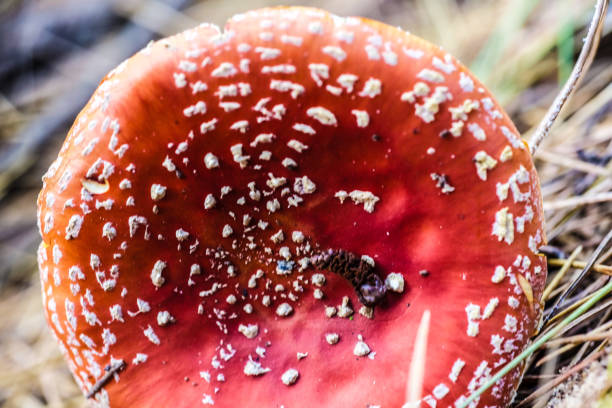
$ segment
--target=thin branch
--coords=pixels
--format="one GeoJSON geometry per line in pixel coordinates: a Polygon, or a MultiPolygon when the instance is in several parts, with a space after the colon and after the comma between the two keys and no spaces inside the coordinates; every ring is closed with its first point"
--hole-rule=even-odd
{"type": "Polygon", "coordinates": [[[595,54],[604,22],[609,0],[598,0],[592,20],[580,54],[571,74],[560,93],[557,96],[539,125],[529,143],[530,154],[534,155],[542,141],[549,133],[561,110],[580,82],[591,63],[595,54]]]}

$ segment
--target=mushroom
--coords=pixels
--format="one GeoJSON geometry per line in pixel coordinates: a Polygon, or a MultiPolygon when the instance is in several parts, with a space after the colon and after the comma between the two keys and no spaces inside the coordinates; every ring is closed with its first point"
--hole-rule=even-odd
{"type": "MultiPolygon", "coordinates": [[[[183,405],[250,406],[403,406],[418,325],[426,310],[430,319],[426,348],[421,406],[453,406],[520,352],[536,330],[541,314],[540,298],[546,276],[546,263],[536,250],[544,241],[540,187],[530,155],[510,120],[491,95],[458,61],[438,48],[397,28],[361,18],[340,18],[316,9],[290,7],[257,10],[231,18],[223,31],[206,24],[149,45],[108,74],[74,123],[56,161],[46,174],[38,202],[42,242],[38,251],[45,315],[80,388],[102,406],[135,407],[183,405]]],[[[480,398],[478,406],[504,406],[510,402],[522,372],[516,369],[480,398]]]]}

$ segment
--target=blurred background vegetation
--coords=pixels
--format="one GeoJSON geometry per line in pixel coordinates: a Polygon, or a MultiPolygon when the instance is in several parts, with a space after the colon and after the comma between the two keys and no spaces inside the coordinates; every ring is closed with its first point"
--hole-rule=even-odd
{"type": "MultiPolygon", "coordinates": [[[[316,0],[288,1],[252,0],[0,0],[0,407],[78,407],[86,405],[45,325],[41,307],[35,252],[39,239],[35,224],[36,197],[41,185],[41,176],[56,155],[72,121],[107,71],[151,41],[207,21],[223,26],[225,20],[235,13],[269,5],[306,5],[324,8],[337,14],[364,16],[398,26],[439,45],[464,62],[497,96],[524,135],[528,135],[539,122],[572,68],[593,10],[593,0],[316,0]]],[[[594,64],[536,157],[546,207],[550,280],[547,298],[551,303],[571,282],[612,225],[610,193],[612,186],[612,15],[608,15],[594,64]],[[565,260],[572,251],[575,255],[572,263],[565,260]]],[[[561,336],[531,359],[516,404],[527,407],[561,406],[580,407],[600,397],[610,383],[605,369],[612,302],[604,298],[596,311],[565,330],[561,336]],[[581,386],[584,377],[590,387],[581,386]]],[[[604,285],[612,272],[610,250],[570,300],[578,300],[604,285]]]]}

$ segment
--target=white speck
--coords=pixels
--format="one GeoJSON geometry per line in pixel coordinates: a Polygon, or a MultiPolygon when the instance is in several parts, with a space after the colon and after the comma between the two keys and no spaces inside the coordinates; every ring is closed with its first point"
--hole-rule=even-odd
{"type": "MultiPolygon", "coordinates": [[[[352,190],[348,195],[354,203],[358,205],[363,203],[363,207],[366,212],[371,213],[374,211],[376,203],[381,200],[371,192],[359,190],[352,190]]],[[[341,198],[341,202],[343,201],[341,198]]]]}
{"type": "Polygon", "coordinates": [[[159,311],[157,315],[157,322],[159,326],[165,326],[175,322],[175,320],[173,316],[167,311],[159,311]]]}
{"type": "Polygon", "coordinates": [[[499,299],[497,298],[491,298],[485,308],[483,312],[482,319],[489,319],[499,304],[499,299]]]}
{"type": "Polygon", "coordinates": [[[345,58],[346,60],[346,53],[342,48],[335,46],[324,46],[322,50],[323,52],[324,53],[330,56],[339,62],[342,62],[345,58]]]}
{"type": "Polygon", "coordinates": [[[437,57],[433,57],[432,64],[435,68],[447,74],[449,74],[455,71],[456,71],[456,67],[454,65],[452,61],[452,58],[447,54],[444,61],[437,57]]]}
{"type": "Polygon", "coordinates": [[[424,51],[417,49],[408,49],[404,47],[403,50],[404,54],[411,58],[415,59],[419,59],[424,55],[424,51]]]}
{"type": "Polygon", "coordinates": [[[123,179],[119,184],[119,188],[122,190],[130,189],[132,186],[130,180],[126,179],[123,179]]]}
{"type": "Polygon", "coordinates": [[[503,266],[499,265],[495,267],[495,270],[491,280],[492,280],[493,283],[498,283],[502,282],[506,275],[506,270],[503,266]]]}
{"type": "Polygon", "coordinates": [[[272,79],[270,83],[270,89],[275,90],[281,92],[290,92],[290,94],[293,99],[297,99],[300,95],[304,93],[305,89],[302,85],[289,81],[272,79]]]}
{"type": "Polygon", "coordinates": [[[314,285],[321,287],[324,285],[326,280],[324,275],[320,273],[317,273],[312,275],[311,280],[314,285]]]}
{"type": "Polygon", "coordinates": [[[292,241],[295,243],[302,243],[304,240],[304,234],[300,231],[293,231],[292,234],[292,241]]]}
{"type": "Polygon", "coordinates": [[[246,338],[251,339],[255,338],[258,334],[259,330],[258,325],[254,324],[247,324],[249,325],[240,324],[238,328],[238,331],[246,337],[246,338]]]}
{"type": "Polygon", "coordinates": [[[253,361],[251,357],[249,355],[249,359],[245,365],[244,369],[243,371],[245,375],[250,376],[260,376],[272,370],[269,368],[263,368],[259,362],[253,361]]]}
{"type": "Polygon", "coordinates": [[[290,158],[284,158],[281,164],[285,167],[291,169],[296,169],[298,166],[296,161],[290,158]]]}
{"type": "Polygon", "coordinates": [[[342,302],[341,303],[338,307],[337,311],[337,315],[342,318],[350,318],[353,314],[354,312],[351,306],[350,300],[348,296],[343,296],[342,302]]]}
{"type": "Polygon", "coordinates": [[[304,144],[297,140],[293,139],[287,143],[287,146],[299,153],[301,153],[305,150],[308,149],[308,146],[304,144]]]}
{"type": "Polygon", "coordinates": [[[102,231],[102,236],[106,238],[110,241],[114,239],[117,235],[117,231],[116,230],[111,222],[108,222],[104,224],[102,231]]]}
{"type": "Polygon", "coordinates": [[[447,180],[445,175],[441,175],[436,173],[431,173],[430,176],[432,180],[436,182],[436,187],[440,188],[442,193],[445,194],[449,194],[456,190],[455,189],[447,180]]]}
{"type": "Polygon", "coordinates": [[[321,22],[319,21],[314,21],[308,24],[308,31],[311,33],[319,35],[323,34],[323,27],[321,22]]]}
{"type": "Polygon", "coordinates": [[[293,384],[298,380],[299,376],[299,372],[295,369],[291,368],[284,372],[281,377],[281,381],[286,385],[289,386],[293,384]]]}
{"type": "Polygon", "coordinates": [[[323,80],[329,78],[329,67],[327,64],[319,63],[312,63],[308,65],[310,72],[311,77],[319,87],[323,85],[323,80]]]}
{"type": "Polygon", "coordinates": [[[451,125],[450,132],[454,137],[458,137],[462,134],[464,126],[464,122],[460,121],[453,121],[451,125]]]}
{"type": "Polygon", "coordinates": [[[315,130],[310,126],[305,124],[300,123],[296,123],[293,125],[293,129],[300,132],[310,135],[312,135],[316,134],[315,130]]]}
{"type": "Polygon", "coordinates": [[[280,203],[277,198],[266,202],[266,209],[271,213],[273,213],[280,209],[280,203]]]}
{"type": "Polygon", "coordinates": [[[474,83],[472,79],[463,72],[461,72],[460,75],[460,80],[459,82],[460,86],[464,92],[472,92],[474,89],[474,83]]]}
{"type": "Polygon", "coordinates": [[[331,126],[337,126],[337,121],[335,116],[332,112],[327,109],[320,106],[315,107],[308,108],[306,112],[308,116],[313,118],[320,122],[321,124],[331,126]]]}
{"type": "Polygon", "coordinates": [[[352,43],[354,39],[354,33],[353,33],[349,31],[339,31],[335,33],[336,39],[337,37],[339,41],[344,42],[348,44],[352,43]]]}
{"type": "Polygon", "coordinates": [[[216,201],[213,195],[209,193],[206,197],[204,203],[204,208],[208,210],[214,207],[216,203],[216,201]]]}
{"type": "Polygon", "coordinates": [[[158,288],[162,286],[164,284],[165,280],[165,279],[162,275],[163,270],[167,267],[166,263],[160,260],[159,260],[155,262],[155,263],[150,276],[153,284],[155,286],[158,288]]]}
{"type": "Polygon", "coordinates": [[[216,118],[209,121],[201,123],[200,128],[201,133],[204,134],[211,131],[215,129],[216,124],[218,121],[216,118]]]}
{"type": "Polygon", "coordinates": [[[512,158],[513,154],[512,150],[510,146],[506,145],[502,151],[499,158],[501,162],[506,162],[512,158]]]}
{"type": "Polygon", "coordinates": [[[251,157],[247,155],[243,155],[242,144],[238,144],[232,145],[230,148],[231,154],[232,152],[233,160],[237,163],[239,163],[241,169],[243,169],[248,165],[248,161],[251,157]]]}
{"type": "Polygon", "coordinates": [[[472,134],[474,138],[480,141],[485,141],[486,139],[486,135],[483,129],[476,123],[471,123],[469,124],[468,125],[468,129],[472,134]]]}
{"type": "Polygon", "coordinates": [[[429,123],[433,121],[435,117],[435,115],[439,110],[439,105],[444,102],[453,98],[446,87],[439,86],[435,88],[434,93],[430,97],[426,98],[423,104],[415,104],[415,114],[421,118],[425,123],[429,123]]]}
{"type": "Polygon", "coordinates": [[[250,147],[254,147],[253,148],[257,147],[257,145],[262,144],[272,143],[272,142],[276,137],[274,134],[270,133],[263,133],[258,135],[257,135],[254,140],[250,143],[250,147]]]}
{"type": "Polygon", "coordinates": [[[206,105],[204,101],[199,101],[195,104],[189,106],[183,110],[183,112],[184,116],[189,117],[200,114],[201,115],[206,113],[207,109],[206,110],[206,105]]]}
{"type": "Polygon", "coordinates": [[[295,179],[293,187],[294,191],[299,194],[313,194],[316,190],[316,185],[307,176],[303,176],[295,179]]]}
{"type": "Polygon", "coordinates": [[[167,188],[164,186],[157,184],[153,184],[150,191],[151,197],[154,201],[158,201],[164,198],[166,194],[167,188]]]}
{"type": "Polygon", "coordinates": [[[83,217],[75,214],[76,215],[72,215],[65,230],[66,233],[65,238],[67,240],[77,238],[81,229],[83,221],[83,217]]]}
{"type": "Polygon", "coordinates": [[[175,85],[178,88],[182,88],[186,86],[187,84],[186,78],[184,73],[173,73],[173,74],[175,85]]]}
{"type": "Polygon", "coordinates": [[[138,365],[146,362],[148,358],[148,355],[146,354],[141,353],[137,353],[133,360],[132,359],[132,364],[137,366],[138,365]]]}
{"type": "Polygon", "coordinates": [[[301,360],[307,357],[308,356],[308,352],[297,352],[297,359],[300,360],[301,360]]]}
{"type": "Polygon", "coordinates": [[[124,322],[123,318],[122,309],[120,305],[116,304],[109,308],[110,313],[113,321],[117,321],[124,322]]]}
{"type": "Polygon", "coordinates": [[[156,334],[153,329],[149,324],[146,329],[143,332],[144,334],[150,342],[156,345],[159,345],[160,343],[159,337],[156,334]]]}
{"type": "Polygon", "coordinates": [[[359,334],[358,339],[358,340],[354,347],[353,352],[354,356],[360,356],[360,357],[368,355],[371,351],[368,345],[363,341],[363,337],[359,334]]]}
{"type": "Polygon", "coordinates": [[[516,148],[521,149],[525,149],[525,147],[523,143],[521,138],[505,126],[501,126],[501,130],[504,135],[513,147],[516,148]]]}
{"type": "Polygon", "coordinates": [[[301,46],[302,44],[302,37],[293,36],[289,36],[284,34],[282,35],[281,36],[281,42],[286,44],[290,44],[296,46],[301,46]]]}
{"type": "Polygon", "coordinates": [[[514,228],[513,215],[508,211],[508,207],[506,207],[496,212],[495,219],[492,229],[492,235],[497,236],[499,241],[504,240],[508,245],[512,244],[514,237],[514,228]]]}
{"type": "Polygon", "coordinates": [[[426,81],[434,83],[439,83],[444,82],[444,76],[440,73],[436,71],[429,69],[425,68],[417,74],[417,77],[426,81]]]}
{"type": "Polygon", "coordinates": [[[517,330],[517,325],[518,321],[517,320],[514,316],[510,315],[507,314],[504,321],[505,323],[503,327],[503,330],[510,332],[516,332],[517,330]]]}
{"type": "Polygon", "coordinates": [[[364,97],[373,98],[380,94],[382,89],[382,84],[380,80],[373,78],[369,78],[364,85],[363,89],[359,94],[359,96],[364,97]]]}
{"type": "Polygon", "coordinates": [[[234,76],[237,72],[237,70],[233,64],[228,62],[222,62],[217,68],[212,71],[211,75],[214,77],[222,77],[224,78],[234,76]]]}
{"type": "Polygon", "coordinates": [[[513,296],[509,296],[508,299],[508,304],[511,308],[516,309],[520,306],[520,301],[519,303],[518,299],[513,296]]]}
{"type": "Polygon", "coordinates": [[[269,60],[277,58],[281,53],[281,49],[262,47],[255,47],[255,52],[260,54],[261,61],[262,60],[269,60]]]}
{"type": "Polygon", "coordinates": [[[432,394],[433,394],[435,398],[439,400],[443,398],[448,394],[449,390],[449,389],[444,383],[440,383],[433,389],[432,394]]]}
{"type": "Polygon", "coordinates": [[[349,94],[353,91],[355,82],[358,80],[358,76],[351,74],[342,74],[338,77],[337,81],[342,87],[346,89],[349,94]]]}
{"type": "Polygon", "coordinates": [[[240,120],[242,121],[237,121],[233,123],[230,127],[230,130],[236,130],[240,132],[241,133],[246,133],[249,127],[249,122],[246,120],[240,120]]]}
{"type": "Polygon", "coordinates": [[[214,154],[209,152],[205,155],[204,160],[205,165],[207,169],[219,168],[219,163],[218,159],[214,154]]]}
{"type": "Polygon", "coordinates": [[[481,150],[476,153],[473,159],[476,167],[478,177],[485,182],[487,179],[487,171],[494,169],[497,164],[497,160],[493,158],[484,151],[481,150]]]}
{"type": "Polygon", "coordinates": [[[296,72],[296,68],[294,65],[288,64],[279,64],[281,65],[267,66],[263,66],[261,72],[264,74],[292,74],[296,72]]]}
{"type": "Polygon", "coordinates": [[[339,335],[336,333],[327,333],[325,336],[325,338],[328,344],[333,345],[338,343],[339,339],[339,335]]]}
{"type": "Polygon", "coordinates": [[[232,227],[230,225],[226,224],[223,228],[222,233],[223,238],[226,238],[232,235],[233,231],[232,227]]]}
{"type": "Polygon", "coordinates": [[[287,303],[282,303],[277,307],[276,312],[276,314],[281,317],[285,317],[290,315],[293,311],[293,308],[287,303]]]}
{"type": "Polygon", "coordinates": [[[387,275],[385,281],[385,285],[388,289],[398,293],[403,293],[404,289],[404,279],[402,273],[391,273],[387,275]]]}
{"type": "Polygon", "coordinates": [[[369,115],[367,111],[359,110],[353,110],[350,112],[354,115],[355,115],[358,127],[364,128],[368,126],[370,120],[369,115]]]}
{"type": "Polygon", "coordinates": [[[234,111],[240,108],[241,106],[241,104],[237,102],[220,102],[219,104],[219,108],[220,107],[227,113],[234,111]]]}
{"type": "Polygon", "coordinates": [[[181,242],[185,240],[189,237],[189,233],[181,228],[180,228],[176,230],[175,234],[178,241],[181,242]]]}
{"type": "Polygon", "coordinates": [[[454,382],[456,382],[462,370],[466,363],[462,360],[461,359],[457,359],[454,363],[452,367],[451,372],[449,375],[449,379],[454,382]]]}

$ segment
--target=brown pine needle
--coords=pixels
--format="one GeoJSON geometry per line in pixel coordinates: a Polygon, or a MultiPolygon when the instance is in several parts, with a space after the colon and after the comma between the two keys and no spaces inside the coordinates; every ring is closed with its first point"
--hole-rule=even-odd
{"type": "Polygon", "coordinates": [[[549,341],[546,346],[551,347],[560,345],[568,343],[582,343],[590,341],[595,341],[608,340],[612,338],[612,331],[606,331],[602,333],[590,333],[565,337],[549,341]]]}
{"type": "MultiPolygon", "coordinates": [[[[593,266],[593,270],[596,272],[612,276],[612,266],[608,265],[601,264],[597,264],[593,266]]],[[[552,266],[561,266],[565,265],[566,261],[565,259],[553,258],[548,258],[548,264],[552,266]]],[[[577,269],[582,269],[586,267],[586,262],[582,261],[571,261],[571,267],[577,269]]]]}
{"type": "Polygon", "coordinates": [[[586,205],[612,201],[612,192],[605,192],[605,193],[577,196],[550,202],[550,201],[545,202],[543,206],[545,211],[557,210],[564,208],[571,208],[586,205]]]}
{"type": "MultiPolygon", "coordinates": [[[[558,285],[561,281],[575,260],[582,250],[582,246],[578,246],[572,253],[568,259],[563,261],[560,266],[563,266],[548,285],[542,295],[542,302],[545,302],[553,291],[558,285]]],[[[552,265],[549,258],[548,263],[552,265]]]]}

